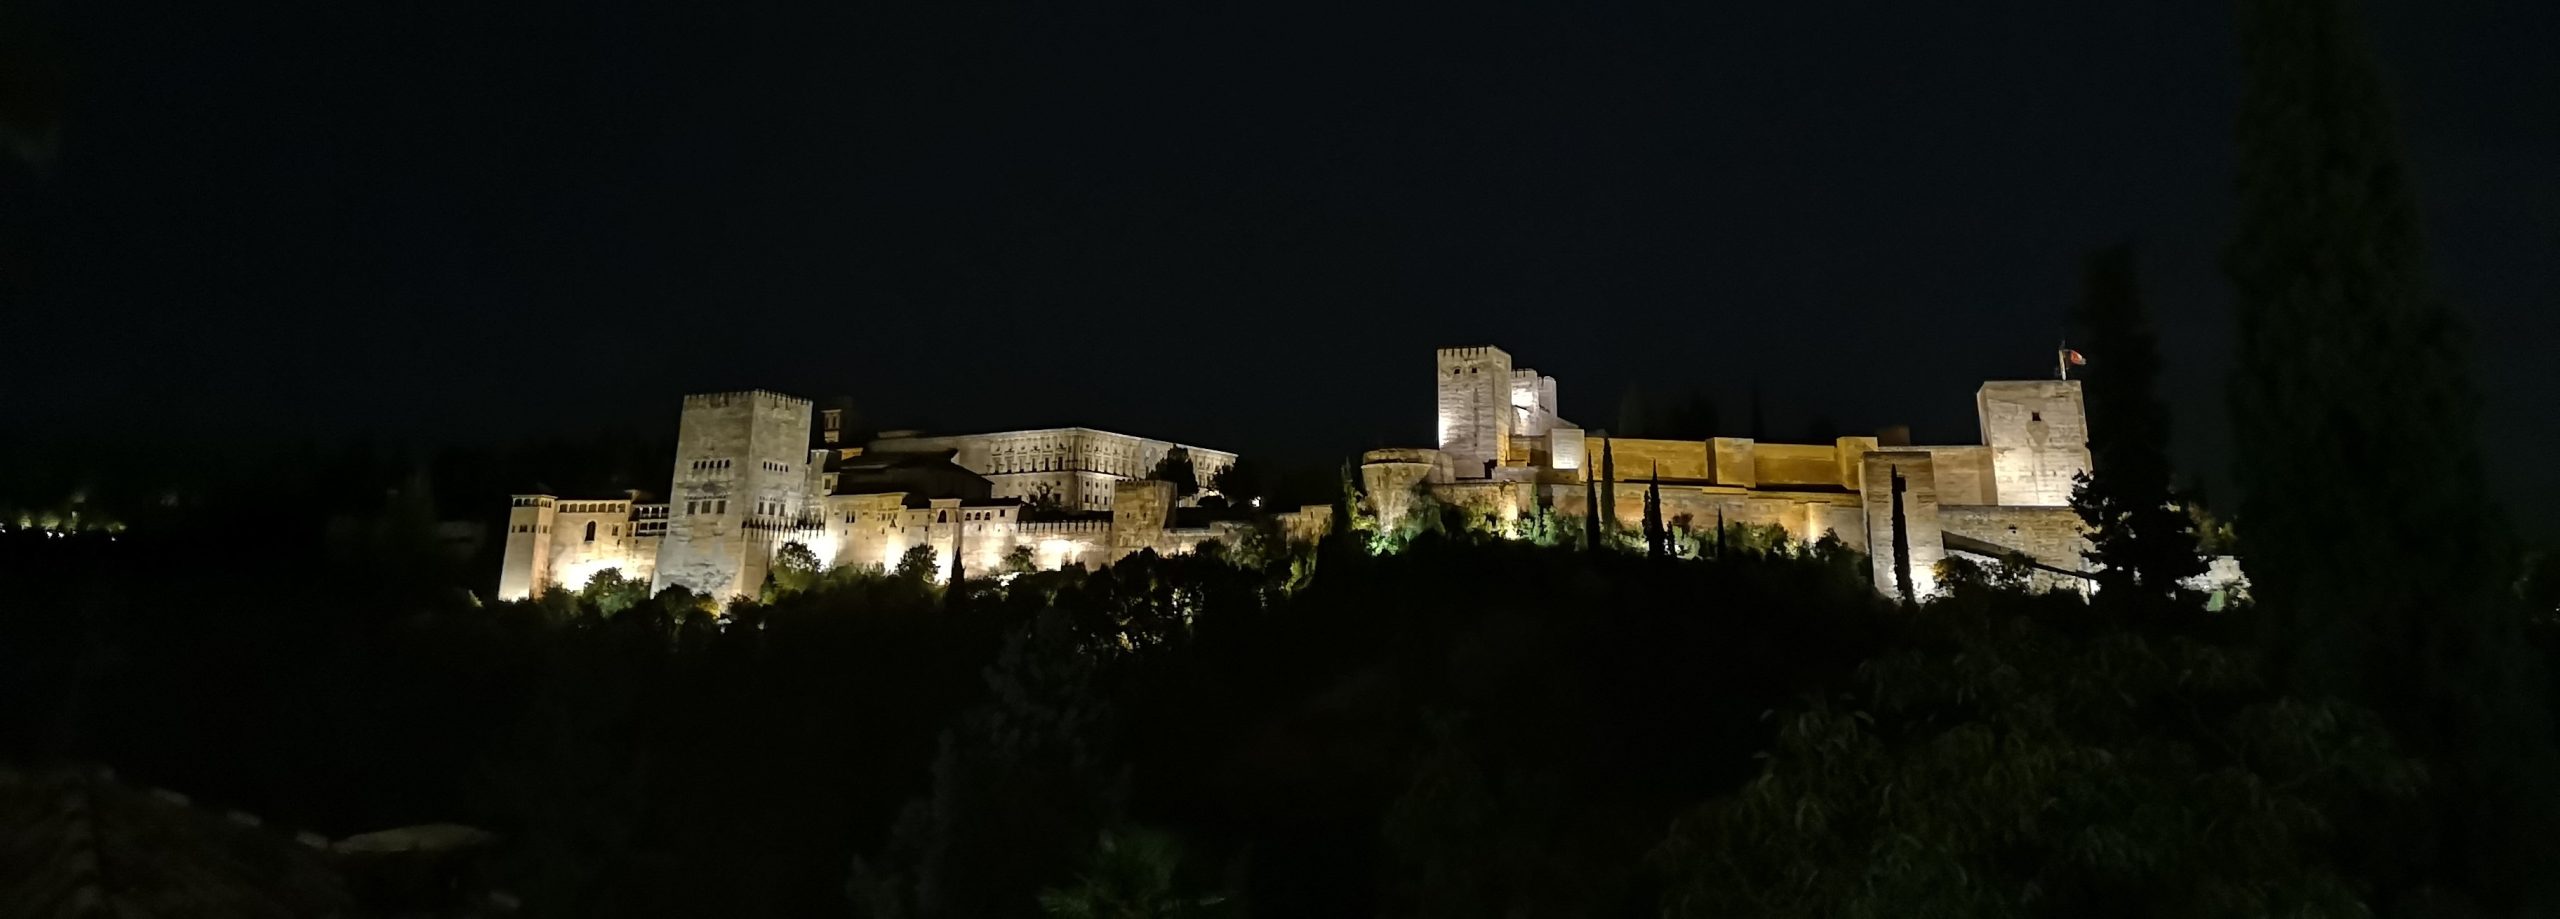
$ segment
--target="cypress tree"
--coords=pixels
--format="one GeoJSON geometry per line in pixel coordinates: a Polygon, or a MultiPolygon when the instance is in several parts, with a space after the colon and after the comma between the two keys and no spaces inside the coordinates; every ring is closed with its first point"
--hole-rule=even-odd
{"type": "Polygon", "coordinates": [[[2231,390],[2239,480],[2245,491],[2238,524],[2243,560],[2258,600],[2285,625],[2285,671],[2304,692],[2346,695],[2382,710],[2404,743],[2451,760],[2437,789],[2446,827],[2470,830],[2445,842],[2428,871],[2463,872],[2483,899],[2523,914],[2553,906],[2547,866],[2558,862],[2550,786],[2554,762],[2543,678],[2522,651],[2520,621],[2502,602],[2509,553],[2483,477],[2460,324],[2435,294],[2425,268],[2416,207],[2378,74],[2342,0],[2241,0],[2238,28],[2246,81],[2238,131],[2240,213],[2226,268],[2235,285],[2239,343],[2231,390]]]}
{"type": "Polygon", "coordinates": [[[1599,494],[1599,482],[1598,477],[1586,474],[1585,548],[1589,551],[1598,551],[1602,544],[1602,534],[1600,521],[1601,505],[1599,494]]]}
{"type": "Polygon", "coordinates": [[[1625,433],[1635,437],[1652,436],[1648,415],[1650,411],[1641,384],[1631,382],[1621,396],[1615,433],[1625,433]]]}
{"type": "Polygon", "coordinates": [[[950,567],[946,588],[946,602],[956,605],[960,597],[963,578],[962,551],[962,534],[965,524],[955,522],[955,526],[950,567]]]}
{"type": "Polygon", "coordinates": [[[1647,545],[1648,557],[1659,558],[1666,554],[1666,532],[1663,521],[1659,485],[1658,460],[1654,465],[1644,501],[1642,524],[1647,545]]]}
{"type": "Polygon", "coordinates": [[[2239,5],[2246,82],[2239,132],[2241,213],[2226,265],[2237,295],[2238,351],[2231,393],[2242,501],[2239,538],[2255,596],[2284,616],[2298,645],[2295,672],[2315,690],[2341,692],[2405,684],[2410,675],[2440,673],[2463,652],[2457,629],[2477,627],[2498,555],[2473,424],[2474,403],[2455,318],[2430,291],[2415,208],[2377,75],[2339,0],[2247,0],[2239,5]]]}
{"type": "Polygon", "coordinates": [[[2170,418],[2155,393],[2160,364],[2156,337],[2139,295],[2133,250],[2128,244],[2095,252],[2087,261],[2079,320],[2095,358],[2085,375],[2086,405],[2093,472],[2082,475],[2075,484],[2071,503],[2089,529],[2092,547],[2085,555],[2096,564],[2100,603],[2174,603],[2190,595],[2179,586],[2184,579],[2203,573],[2207,566],[2199,552],[2193,517],[2177,502],[2167,450],[2170,418]]]}
{"type": "Polygon", "coordinates": [[[1603,480],[1602,488],[1607,506],[1602,525],[1603,535],[1613,538],[1617,528],[1615,509],[1616,500],[1615,489],[1614,459],[1612,442],[1604,437],[1604,453],[1602,462],[1603,480]]]}
{"type": "Polygon", "coordinates": [[[1896,467],[1889,470],[1891,499],[1890,518],[1892,533],[1892,558],[1899,596],[1905,607],[1915,606],[1917,601],[1910,556],[1904,497],[1907,483],[1896,467]]]}

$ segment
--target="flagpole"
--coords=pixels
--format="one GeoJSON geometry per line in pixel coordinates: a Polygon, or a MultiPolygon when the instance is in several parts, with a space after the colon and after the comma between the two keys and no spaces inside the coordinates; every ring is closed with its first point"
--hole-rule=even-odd
{"type": "Polygon", "coordinates": [[[2067,340],[2060,340],[2058,344],[2056,355],[2057,359],[2057,370],[2058,380],[2068,381],[2068,355],[2067,340]]]}

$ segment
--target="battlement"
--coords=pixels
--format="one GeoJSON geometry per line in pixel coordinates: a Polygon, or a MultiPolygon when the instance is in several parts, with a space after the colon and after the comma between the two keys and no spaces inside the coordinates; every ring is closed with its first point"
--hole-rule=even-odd
{"type": "Polygon", "coordinates": [[[1383,448],[1366,451],[1362,458],[1362,465],[1400,463],[1420,464],[1428,466],[1437,464],[1441,451],[1421,448],[1383,448]]]}
{"type": "Polygon", "coordinates": [[[1492,346],[1478,346],[1476,347],[1443,348],[1437,349],[1438,360],[1446,361],[1480,359],[1498,355],[1508,358],[1509,354],[1500,348],[1492,346]]]}
{"type": "Polygon", "coordinates": [[[809,406],[813,404],[810,400],[785,394],[760,389],[684,395],[683,406],[688,409],[725,407],[751,401],[755,401],[778,406],[809,406]]]}
{"type": "Polygon", "coordinates": [[[1104,519],[1089,520],[1040,521],[1017,523],[1016,532],[1027,535],[1108,534],[1111,530],[1111,521],[1104,519]]]}
{"type": "Polygon", "coordinates": [[[531,495],[516,495],[511,497],[511,507],[552,507],[556,500],[555,496],[544,494],[533,494],[531,495]]]}

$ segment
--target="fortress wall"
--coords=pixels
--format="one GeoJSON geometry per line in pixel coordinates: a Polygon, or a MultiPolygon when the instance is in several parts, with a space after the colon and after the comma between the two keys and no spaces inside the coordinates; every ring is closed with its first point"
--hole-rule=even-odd
{"type": "Polygon", "coordinates": [[[1941,501],[1948,504],[1985,505],[1995,504],[1995,475],[1992,448],[1976,445],[1955,445],[1951,446],[1919,446],[1899,449],[1927,452],[1932,458],[1936,477],[1936,491],[1941,501]]]}
{"type": "Polygon", "coordinates": [[[1362,484],[1372,512],[1383,527],[1391,528],[1399,524],[1412,509],[1416,495],[1424,482],[1433,478],[1438,465],[1434,460],[1440,455],[1437,451],[1402,449],[1372,450],[1364,456],[1361,468],[1362,484]]]}
{"type": "Polygon", "coordinates": [[[1864,541],[1863,536],[1867,528],[1863,505],[1807,504],[1806,509],[1806,530],[1807,542],[1818,542],[1827,532],[1852,548],[1860,548],[1864,541]]]}
{"type": "Polygon", "coordinates": [[[1472,519],[1489,518],[1498,524],[1508,524],[1520,515],[1525,507],[1534,504],[1532,486],[1526,483],[1508,482],[1466,482],[1438,485],[1431,488],[1432,496],[1442,503],[1460,508],[1472,519]]]}
{"type": "MultiPolygon", "coordinates": [[[[2092,567],[2081,553],[2091,548],[2082,521],[2071,508],[1964,505],[1948,505],[1939,507],[1939,519],[1944,531],[2020,551],[2043,563],[2061,568],[2085,571],[2092,567]]],[[[2039,589],[2086,589],[2085,581],[2039,572],[2032,579],[2039,589]]]]}
{"type": "Polygon", "coordinates": [[[1654,463],[1660,462],[1660,476],[1663,481],[1702,482],[1709,481],[1711,472],[1707,443],[1703,441],[1629,438],[1606,438],[1585,436],[1585,472],[1594,478],[1600,475],[1605,443],[1613,456],[1617,481],[1621,483],[1642,482],[1653,474],[1654,463]]]}
{"type": "Polygon", "coordinates": [[[1833,444],[1812,445],[1756,443],[1754,447],[1755,479],[1758,487],[1809,486],[1827,486],[1848,487],[1842,480],[1837,447],[1833,444]]]}
{"type": "Polygon", "coordinates": [[[1306,505],[1294,512],[1285,512],[1274,515],[1286,539],[1295,542],[1317,542],[1331,532],[1333,511],[1331,505],[1306,505]]]}
{"type": "Polygon", "coordinates": [[[635,557],[635,549],[641,542],[627,500],[587,501],[559,500],[549,535],[550,583],[571,591],[582,589],[595,573],[611,567],[626,577],[649,577],[653,575],[657,540],[647,540],[646,565],[635,557]],[[589,525],[595,529],[592,542],[586,536],[589,525]]]}

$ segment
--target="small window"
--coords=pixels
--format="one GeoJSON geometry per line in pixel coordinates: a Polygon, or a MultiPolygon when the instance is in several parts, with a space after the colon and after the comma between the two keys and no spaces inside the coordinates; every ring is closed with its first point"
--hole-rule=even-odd
{"type": "Polygon", "coordinates": [[[725,498],[717,501],[717,507],[714,513],[725,514],[725,498]]]}
{"type": "Polygon", "coordinates": [[[583,541],[590,543],[596,541],[597,531],[597,524],[592,521],[585,524],[583,541]]]}
{"type": "Polygon", "coordinates": [[[2030,418],[2031,421],[2039,422],[2042,420],[2040,411],[2031,411],[2030,418]]]}

